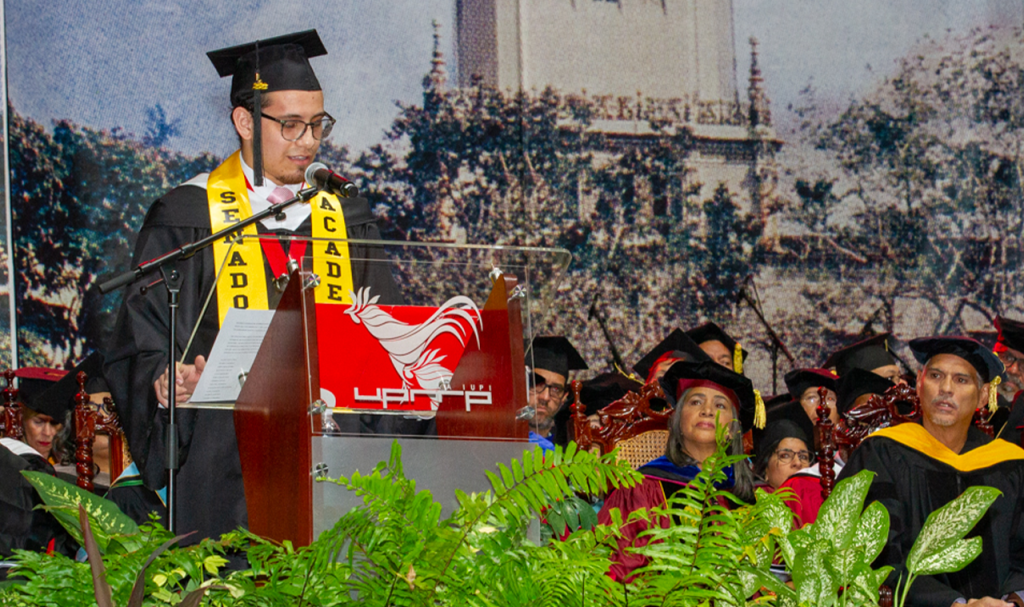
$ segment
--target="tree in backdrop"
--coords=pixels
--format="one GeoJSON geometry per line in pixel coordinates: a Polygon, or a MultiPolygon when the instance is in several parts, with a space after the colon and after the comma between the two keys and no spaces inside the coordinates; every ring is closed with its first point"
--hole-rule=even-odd
{"type": "Polygon", "coordinates": [[[595,112],[594,102],[576,95],[562,95],[550,88],[537,93],[507,93],[479,84],[460,90],[446,90],[437,62],[424,80],[423,105],[403,104],[385,142],[360,155],[352,167],[374,203],[388,238],[567,248],[573,256],[569,279],[559,292],[557,309],[537,328],[537,332],[568,334],[592,361],[603,358],[607,348],[599,332],[587,328],[590,301],[602,301],[614,338],[627,354],[651,345],[676,325],[689,325],[730,305],[737,283],[752,271],[760,230],[753,218],[741,212],[728,191],[721,187],[710,201],[698,200],[701,184],[688,183],[685,160],[692,145],[687,131],[670,125],[657,137],[624,142],[589,128],[595,112]]]}
{"type": "Polygon", "coordinates": [[[844,243],[861,254],[864,263],[848,262],[874,272],[874,279],[862,285],[891,312],[897,296],[928,301],[933,309],[931,332],[965,332],[964,310],[972,309],[990,319],[1001,313],[1024,310],[1024,302],[1014,285],[1019,281],[1024,217],[1021,146],[1024,139],[1024,56],[1021,52],[1022,33],[1017,27],[975,29],[967,35],[924,40],[900,62],[897,72],[864,98],[853,102],[838,118],[809,125],[809,140],[832,156],[842,175],[835,182],[811,184],[806,190],[813,197],[815,187],[827,187],[838,203],[860,209],[852,221],[837,229],[844,243]]]}
{"type": "MultiPolygon", "coordinates": [[[[125,270],[129,266],[135,234],[151,202],[177,184],[216,165],[216,159],[207,153],[194,158],[149,145],[122,130],[97,130],[64,121],[55,122],[51,131],[9,108],[11,190],[20,363],[64,368],[102,344],[111,329],[121,295],[100,296],[95,285],[105,276],[125,270]]],[[[171,136],[167,124],[154,126],[153,133],[171,136]]]]}

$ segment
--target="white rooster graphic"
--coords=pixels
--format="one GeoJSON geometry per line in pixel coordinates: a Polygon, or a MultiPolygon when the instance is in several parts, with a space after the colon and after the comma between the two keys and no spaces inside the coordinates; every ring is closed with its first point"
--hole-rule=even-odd
{"type": "MultiPolygon", "coordinates": [[[[353,304],[343,313],[350,315],[355,324],[362,323],[373,337],[385,348],[396,371],[403,381],[403,387],[408,389],[439,390],[448,389],[454,371],[441,364],[447,355],[440,355],[440,349],[428,349],[432,342],[441,335],[448,334],[455,336],[464,348],[467,344],[470,331],[479,347],[479,332],[483,327],[481,311],[469,297],[457,296],[445,301],[423,324],[411,325],[398,320],[376,305],[380,296],[370,296],[370,289],[364,286],[353,296],[353,304]]],[[[431,399],[433,410],[441,404],[431,399]]]]}

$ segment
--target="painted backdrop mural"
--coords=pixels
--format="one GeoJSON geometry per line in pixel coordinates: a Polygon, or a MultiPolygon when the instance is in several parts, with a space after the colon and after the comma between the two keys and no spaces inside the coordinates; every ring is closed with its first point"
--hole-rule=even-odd
{"type": "Polygon", "coordinates": [[[65,365],[104,344],[119,300],[96,293],[97,278],[127,268],[134,233],[152,199],[227,155],[234,148],[225,81],[218,81],[204,51],[316,26],[331,54],[314,62],[339,127],[321,159],[362,185],[390,239],[565,247],[574,255],[571,273],[541,331],[571,335],[595,370],[608,367],[609,346],[588,313],[592,306],[607,318],[612,340],[630,364],[674,327],[714,319],[728,328],[751,351],[748,374],[768,393],[772,375],[764,329],[747,303],[736,304],[741,287],[754,296],[801,366],[821,364],[826,350],[868,331],[894,330],[901,338],[940,332],[988,333],[995,313],[1024,317],[1019,270],[1024,215],[1021,146],[1024,129],[1024,12],[1018,2],[874,1],[839,3],[769,0],[390,0],[222,3],[195,1],[138,2],[98,0],[59,7],[25,0],[5,1],[18,354],[23,364],[65,365]]]}

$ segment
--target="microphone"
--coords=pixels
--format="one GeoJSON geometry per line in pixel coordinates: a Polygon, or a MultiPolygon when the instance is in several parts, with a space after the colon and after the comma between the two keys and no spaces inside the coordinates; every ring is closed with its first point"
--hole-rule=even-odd
{"type": "Polygon", "coordinates": [[[347,179],[337,174],[322,163],[316,162],[309,165],[306,170],[304,176],[306,182],[332,194],[345,198],[358,196],[358,188],[351,182],[347,179]]]}
{"type": "Polygon", "coordinates": [[[734,303],[738,305],[744,301],[752,304],[751,299],[752,299],[746,291],[746,286],[753,277],[753,274],[748,274],[745,279],[741,283],[739,289],[738,289],[734,298],[734,303]]]}

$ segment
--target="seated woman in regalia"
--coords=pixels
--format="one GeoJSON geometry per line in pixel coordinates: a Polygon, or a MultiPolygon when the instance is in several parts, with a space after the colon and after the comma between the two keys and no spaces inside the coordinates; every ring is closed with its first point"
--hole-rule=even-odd
{"type": "MultiPolygon", "coordinates": [[[[640,467],[638,471],[644,475],[643,482],[633,487],[616,489],[608,496],[599,515],[599,523],[611,524],[610,510],[619,508],[624,522],[635,509],[664,506],[670,497],[694,479],[700,471],[702,465],[716,450],[716,431],[719,424],[726,427],[731,438],[730,454],[743,454],[742,436],[753,424],[757,398],[749,379],[713,362],[707,361],[696,363],[680,361],[672,365],[663,378],[663,384],[669,387],[670,395],[677,404],[669,423],[669,435],[664,455],[640,467]]],[[[623,526],[615,561],[609,573],[615,579],[627,579],[632,571],[646,563],[645,557],[628,552],[625,548],[644,546],[648,541],[646,537],[637,537],[650,525],[644,521],[637,521],[623,526]]],[[[745,461],[727,468],[727,479],[719,488],[725,488],[745,503],[753,500],[754,475],[745,461]]],[[[671,524],[665,517],[657,521],[663,528],[671,524]]]]}

